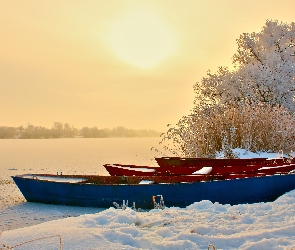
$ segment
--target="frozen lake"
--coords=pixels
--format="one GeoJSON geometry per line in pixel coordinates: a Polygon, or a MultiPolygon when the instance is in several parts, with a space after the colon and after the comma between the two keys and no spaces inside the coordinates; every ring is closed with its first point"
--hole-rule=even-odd
{"type": "Polygon", "coordinates": [[[79,138],[71,139],[32,139],[28,140],[14,139],[7,139],[0,140],[0,230],[8,230],[16,228],[40,223],[45,221],[87,213],[97,212],[97,209],[89,208],[82,208],[76,209],[68,207],[40,204],[27,203],[18,189],[12,180],[10,176],[19,174],[40,173],[50,173],[54,174],[58,172],[65,174],[89,174],[108,175],[108,172],[104,169],[103,164],[108,163],[116,163],[142,165],[158,165],[154,159],[156,153],[150,149],[157,146],[161,138],[79,138]]]}
{"type": "Polygon", "coordinates": [[[65,174],[91,174],[108,175],[107,171],[104,169],[103,164],[110,163],[114,163],[141,165],[157,165],[154,159],[156,153],[150,149],[158,146],[159,138],[76,138],[69,139],[32,139],[28,140],[14,139],[7,139],[0,140],[0,180],[9,180],[11,175],[27,173],[54,173],[62,171],[65,174]]]}

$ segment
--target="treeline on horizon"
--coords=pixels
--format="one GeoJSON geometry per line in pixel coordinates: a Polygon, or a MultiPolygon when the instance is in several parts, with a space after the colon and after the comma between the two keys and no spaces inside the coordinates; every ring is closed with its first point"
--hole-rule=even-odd
{"type": "Polygon", "coordinates": [[[154,130],[142,129],[138,130],[132,129],[128,129],[122,126],[115,127],[111,129],[106,128],[100,129],[96,127],[83,127],[82,129],[78,129],[67,123],[55,122],[52,128],[48,128],[40,126],[34,126],[29,124],[26,128],[22,126],[16,127],[0,126],[0,139],[39,139],[62,138],[101,138],[124,137],[159,137],[161,133],[154,130]]]}

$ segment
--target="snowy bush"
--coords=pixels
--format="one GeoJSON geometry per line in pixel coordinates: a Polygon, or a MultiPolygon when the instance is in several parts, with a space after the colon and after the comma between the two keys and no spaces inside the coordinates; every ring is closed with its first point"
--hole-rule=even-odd
{"type": "Polygon", "coordinates": [[[182,118],[175,127],[170,128],[166,133],[162,135],[162,143],[165,149],[177,155],[188,157],[215,157],[217,152],[223,151],[226,157],[233,158],[235,156],[231,149],[234,148],[243,148],[253,152],[263,151],[268,152],[278,152],[279,150],[290,151],[295,143],[295,117],[289,111],[282,107],[263,104],[255,105],[246,104],[235,107],[229,107],[211,106],[205,109],[196,110],[191,114],[182,118]]]}

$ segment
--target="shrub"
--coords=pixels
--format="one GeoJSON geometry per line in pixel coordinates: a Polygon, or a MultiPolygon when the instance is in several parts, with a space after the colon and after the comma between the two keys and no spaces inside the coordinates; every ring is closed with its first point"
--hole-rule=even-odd
{"type": "Polygon", "coordinates": [[[217,152],[223,151],[227,157],[235,157],[232,153],[231,148],[243,148],[253,152],[276,152],[281,150],[290,152],[295,142],[295,117],[286,108],[264,104],[253,105],[249,104],[244,104],[236,107],[232,106],[208,106],[204,108],[194,110],[190,115],[182,117],[175,127],[169,128],[167,132],[162,135],[160,142],[166,150],[176,155],[186,157],[208,157],[215,158],[217,152]]]}

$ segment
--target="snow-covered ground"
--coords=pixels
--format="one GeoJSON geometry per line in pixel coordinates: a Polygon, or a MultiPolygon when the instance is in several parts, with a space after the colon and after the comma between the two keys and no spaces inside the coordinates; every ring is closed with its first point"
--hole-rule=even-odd
{"type": "Polygon", "coordinates": [[[3,232],[0,241],[12,247],[25,242],[35,240],[31,243],[27,243],[16,249],[59,249],[61,239],[62,249],[181,249],[207,249],[211,243],[218,249],[295,249],[295,190],[288,193],[271,203],[248,204],[232,206],[228,205],[213,204],[209,201],[203,201],[195,203],[183,209],[175,207],[163,209],[154,209],[147,212],[133,211],[130,207],[125,210],[110,208],[98,213],[81,215],[77,217],[70,217],[51,221],[32,226],[3,232]]]}
{"type": "MultiPolygon", "coordinates": [[[[12,247],[16,249],[62,249],[88,249],[163,249],[167,250],[184,249],[226,249],[283,249],[288,250],[295,249],[295,190],[282,196],[274,202],[251,204],[243,204],[234,206],[215,203],[206,200],[195,203],[185,208],[172,207],[163,209],[155,209],[148,211],[135,211],[130,208],[123,210],[114,207],[104,210],[93,208],[84,208],[48,205],[24,202],[17,189],[13,183],[2,183],[0,195],[0,211],[0,224],[4,229],[0,238],[0,250],[4,243],[7,248],[12,247]]],[[[277,155],[261,154],[260,157],[276,157],[277,155]]],[[[241,153],[240,158],[245,158],[239,149],[236,153],[241,153]]],[[[249,154],[246,157],[257,157],[257,155],[249,154]]]]}

